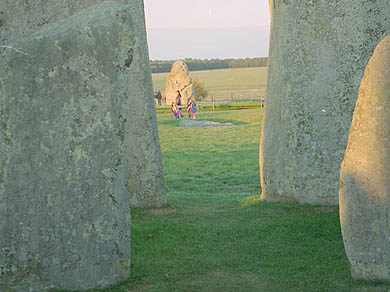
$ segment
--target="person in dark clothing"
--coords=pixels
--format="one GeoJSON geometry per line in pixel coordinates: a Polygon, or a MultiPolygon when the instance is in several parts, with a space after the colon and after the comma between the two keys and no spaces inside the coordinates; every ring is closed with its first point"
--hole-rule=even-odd
{"type": "Polygon", "coordinates": [[[180,106],[182,105],[181,100],[181,94],[179,90],[177,90],[176,104],[180,106]]]}
{"type": "Polygon", "coordinates": [[[181,112],[182,105],[181,100],[181,95],[179,90],[177,90],[176,104],[179,112],[180,116],[183,117],[183,114],[181,112]]]}
{"type": "Polygon", "coordinates": [[[158,98],[157,96],[158,100],[158,105],[161,105],[162,95],[160,90],[158,90],[158,98]]]}

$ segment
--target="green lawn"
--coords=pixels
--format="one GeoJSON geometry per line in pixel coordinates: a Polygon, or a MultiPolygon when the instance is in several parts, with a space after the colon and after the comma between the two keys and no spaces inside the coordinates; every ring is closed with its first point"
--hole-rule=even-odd
{"type": "Polygon", "coordinates": [[[167,206],[159,209],[132,209],[132,252],[130,281],[103,291],[118,292],[175,292],[262,291],[266,292],[327,291],[337,292],[348,291],[389,291],[390,287],[380,283],[370,284],[352,280],[341,237],[337,207],[324,207],[282,203],[266,203],[258,200],[260,193],[258,159],[258,150],[263,109],[200,113],[198,118],[222,122],[232,122],[237,126],[213,128],[184,128],[170,115],[162,114],[158,116],[159,131],[162,151],[168,200],[167,206]]]}
{"type": "MultiPolygon", "coordinates": [[[[257,68],[241,68],[216,70],[198,71],[190,72],[192,79],[203,82],[210,95],[215,94],[216,99],[231,98],[237,99],[248,98],[264,98],[265,96],[267,79],[267,67],[259,67],[257,68]]],[[[152,75],[154,88],[160,89],[163,94],[165,94],[165,83],[169,73],[156,73],[152,75]]]]}

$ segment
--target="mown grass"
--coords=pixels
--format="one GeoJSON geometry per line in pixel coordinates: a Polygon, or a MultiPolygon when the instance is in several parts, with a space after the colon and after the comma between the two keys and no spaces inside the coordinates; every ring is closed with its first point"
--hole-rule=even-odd
{"type": "MultiPolygon", "coordinates": [[[[196,71],[190,72],[192,79],[197,80],[204,83],[207,90],[219,90],[242,89],[265,88],[267,80],[267,67],[256,67],[254,68],[246,68],[224,69],[214,70],[196,71]]],[[[154,88],[158,88],[163,92],[165,92],[165,84],[169,73],[152,73],[154,88]]]]}
{"type": "Polygon", "coordinates": [[[237,126],[214,128],[183,128],[169,115],[158,115],[158,121],[168,199],[167,207],[156,209],[132,209],[132,251],[130,280],[103,291],[122,292],[224,291],[279,291],[389,291],[390,286],[379,283],[365,283],[352,280],[341,237],[337,207],[325,207],[280,203],[267,203],[257,200],[260,194],[259,179],[258,154],[262,109],[231,111],[199,114],[199,119],[204,119],[223,122],[232,122],[237,126]]]}

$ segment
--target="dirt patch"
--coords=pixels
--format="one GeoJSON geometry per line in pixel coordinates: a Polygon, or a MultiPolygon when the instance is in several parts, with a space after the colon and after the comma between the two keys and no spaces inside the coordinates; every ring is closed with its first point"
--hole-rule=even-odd
{"type": "Polygon", "coordinates": [[[180,126],[185,127],[217,127],[236,126],[232,123],[223,123],[211,121],[203,120],[181,120],[180,122],[180,126]]]}

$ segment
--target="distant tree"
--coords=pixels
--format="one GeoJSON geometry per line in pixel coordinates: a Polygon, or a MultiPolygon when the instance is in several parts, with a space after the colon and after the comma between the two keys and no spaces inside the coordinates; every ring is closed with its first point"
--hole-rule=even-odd
{"type": "MultiPolygon", "coordinates": [[[[268,57],[261,58],[256,58],[234,59],[197,59],[187,58],[183,60],[187,65],[190,71],[209,70],[231,68],[236,68],[259,67],[266,67],[268,63],[268,57]]],[[[153,60],[155,61],[150,61],[152,73],[170,72],[172,66],[175,60],[153,60]]]]}
{"type": "Polygon", "coordinates": [[[230,60],[228,65],[229,65],[230,68],[239,68],[258,67],[266,67],[268,64],[268,57],[265,57],[261,58],[254,58],[236,59],[230,60]]]}
{"type": "Polygon", "coordinates": [[[192,84],[195,91],[196,99],[199,100],[199,101],[208,96],[208,92],[205,87],[204,84],[205,83],[201,83],[196,80],[194,80],[192,84]]]}

